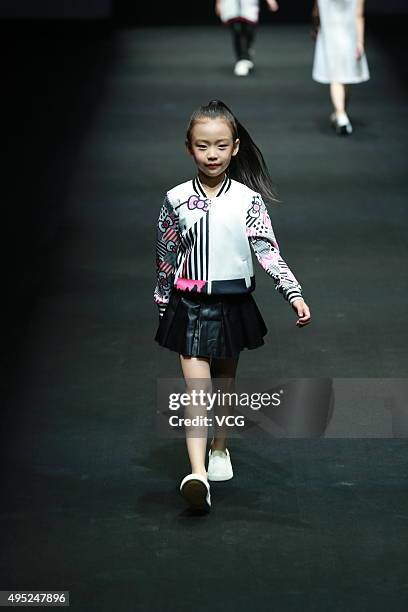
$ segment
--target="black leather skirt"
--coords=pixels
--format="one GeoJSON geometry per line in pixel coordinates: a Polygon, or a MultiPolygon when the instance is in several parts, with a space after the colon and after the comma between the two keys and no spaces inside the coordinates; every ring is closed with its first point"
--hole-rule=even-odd
{"type": "Polygon", "coordinates": [[[222,358],[237,358],[242,349],[254,349],[264,344],[264,337],[268,331],[261,314],[251,293],[243,294],[219,295],[211,295],[187,292],[173,289],[166,311],[160,320],[155,339],[160,345],[178,353],[187,356],[222,358]]]}

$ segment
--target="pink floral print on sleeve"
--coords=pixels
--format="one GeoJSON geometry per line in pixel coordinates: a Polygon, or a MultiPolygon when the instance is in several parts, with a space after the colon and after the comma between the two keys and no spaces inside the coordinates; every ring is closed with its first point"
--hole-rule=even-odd
{"type": "Polygon", "coordinates": [[[268,211],[264,202],[258,193],[252,200],[250,205],[247,210],[246,219],[246,234],[253,250],[260,264],[265,270],[274,280],[276,290],[281,293],[286,300],[291,304],[296,299],[302,298],[301,287],[296,278],[280,254],[280,250],[274,232],[268,211]]]}

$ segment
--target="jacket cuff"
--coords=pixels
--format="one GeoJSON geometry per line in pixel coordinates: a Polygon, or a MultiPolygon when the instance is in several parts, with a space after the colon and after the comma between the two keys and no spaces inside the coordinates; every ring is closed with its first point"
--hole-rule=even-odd
{"type": "Polygon", "coordinates": [[[288,302],[291,304],[297,299],[304,299],[301,292],[297,289],[293,289],[288,291],[285,296],[288,302]]]}

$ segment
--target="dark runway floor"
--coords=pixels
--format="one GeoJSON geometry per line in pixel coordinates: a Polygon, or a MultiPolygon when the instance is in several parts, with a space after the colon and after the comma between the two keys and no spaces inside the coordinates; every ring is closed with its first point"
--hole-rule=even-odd
{"type": "Polygon", "coordinates": [[[230,38],[222,28],[121,30],[109,39],[110,65],[101,82],[99,104],[83,134],[64,199],[64,208],[46,273],[27,330],[3,415],[3,501],[1,511],[1,589],[70,589],[72,609],[79,612],[212,610],[341,611],[402,611],[408,608],[406,543],[408,534],[407,445],[404,439],[233,440],[230,447],[237,477],[230,482],[213,484],[213,513],[200,520],[187,514],[176,487],[189,468],[184,441],[157,438],[154,421],[157,378],[181,375],[177,356],[153,343],[158,314],[153,302],[156,219],[165,190],[193,176],[195,170],[183,147],[185,128],[192,108],[218,96],[230,105],[264,153],[284,204],[270,210],[283,255],[301,282],[314,319],[310,328],[296,329],[295,315],[274,289],[272,281],[256,263],[257,288],[255,297],[270,330],[264,348],[242,354],[237,376],[365,378],[406,377],[408,359],[405,317],[406,292],[407,96],[392,58],[377,39],[368,35],[367,50],[372,80],[353,89],[350,114],[356,132],[350,139],[335,138],[328,125],[329,105],[327,88],[311,81],[312,46],[306,25],[259,29],[255,72],[248,80],[233,77],[230,38]]]}

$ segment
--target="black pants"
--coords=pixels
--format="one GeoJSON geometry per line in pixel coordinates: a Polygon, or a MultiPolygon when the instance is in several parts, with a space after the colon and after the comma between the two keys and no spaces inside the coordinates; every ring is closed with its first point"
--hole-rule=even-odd
{"type": "Polygon", "coordinates": [[[233,44],[237,60],[245,59],[247,60],[251,59],[249,51],[253,46],[255,34],[255,25],[247,22],[234,21],[229,24],[230,26],[233,38],[233,44]]]}

